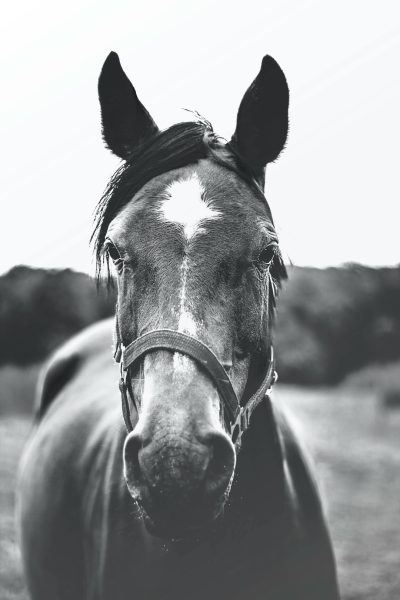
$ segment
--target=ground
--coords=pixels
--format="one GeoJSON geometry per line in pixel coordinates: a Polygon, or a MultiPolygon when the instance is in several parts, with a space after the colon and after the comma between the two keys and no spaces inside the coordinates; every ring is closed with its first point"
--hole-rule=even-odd
{"type": "Polygon", "coordinates": [[[15,494],[16,472],[20,454],[31,427],[31,420],[25,417],[9,417],[1,416],[0,421],[0,535],[0,600],[24,600],[28,598],[23,581],[19,548],[18,548],[14,514],[15,506],[15,494]]]}
{"type": "MultiPolygon", "coordinates": [[[[278,386],[274,396],[275,401],[288,406],[314,460],[326,505],[338,564],[343,600],[399,600],[400,593],[400,411],[384,409],[377,394],[341,388],[320,390],[278,386]]],[[[17,463],[25,440],[30,431],[30,420],[22,416],[4,416],[0,417],[0,480],[0,600],[26,600],[14,522],[14,491],[17,463]]]]}
{"type": "Polygon", "coordinates": [[[338,564],[340,584],[344,600],[399,600],[400,593],[400,410],[389,411],[382,408],[380,395],[356,392],[345,389],[315,390],[291,388],[279,390],[275,399],[282,402],[290,408],[314,459],[326,506],[338,564]]]}

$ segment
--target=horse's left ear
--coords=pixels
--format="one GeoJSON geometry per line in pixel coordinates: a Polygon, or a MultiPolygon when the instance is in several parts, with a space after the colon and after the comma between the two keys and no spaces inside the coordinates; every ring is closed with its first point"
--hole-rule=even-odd
{"type": "Polygon", "coordinates": [[[104,63],[98,82],[98,90],[101,109],[102,125],[104,141],[112,152],[125,160],[137,144],[156,133],[158,129],[152,118],[138,98],[135,89],[122,68],[118,56],[115,52],[111,52],[104,63]]]}
{"type": "Polygon", "coordinates": [[[256,177],[263,179],[265,165],[275,160],[279,155],[285,145],[288,129],[288,117],[289,91],[284,73],[274,59],[267,55],[263,59],[260,71],[256,78],[246,92],[241,102],[238,112],[236,129],[230,143],[237,150],[256,177]]]}

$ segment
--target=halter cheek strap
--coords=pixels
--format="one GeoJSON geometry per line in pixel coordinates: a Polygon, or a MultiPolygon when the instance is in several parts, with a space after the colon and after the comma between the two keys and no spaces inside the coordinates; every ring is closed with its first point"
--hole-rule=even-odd
{"type": "Polygon", "coordinates": [[[138,411],[128,377],[129,370],[135,366],[141,358],[149,352],[162,349],[181,353],[194,359],[207,373],[217,389],[223,403],[226,427],[234,443],[238,442],[245,430],[249,427],[251,415],[259,404],[269,396],[272,387],[278,378],[274,366],[273,350],[271,345],[269,359],[265,376],[256,392],[241,406],[225,369],[211,349],[198,339],[186,334],[174,330],[164,329],[153,330],[139,337],[125,348],[122,344],[117,320],[116,327],[116,344],[114,359],[121,364],[121,376],[119,386],[121,395],[123,416],[128,432],[133,430],[130,414],[129,395],[136,410],[138,411]]]}

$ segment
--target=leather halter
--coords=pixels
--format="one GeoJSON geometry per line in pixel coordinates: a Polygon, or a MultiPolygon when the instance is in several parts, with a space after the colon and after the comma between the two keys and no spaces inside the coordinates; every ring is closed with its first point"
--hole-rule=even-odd
{"type": "Polygon", "coordinates": [[[218,391],[223,404],[226,427],[234,443],[239,442],[242,435],[249,426],[252,413],[261,402],[268,399],[273,385],[277,380],[272,345],[265,375],[259,387],[243,406],[240,403],[225,369],[211,349],[198,339],[186,334],[171,329],[160,329],[151,331],[137,338],[127,346],[123,346],[120,336],[118,321],[116,321],[116,334],[117,338],[114,359],[121,365],[121,375],[119,386],[122,402],[122,410],[125,423],[128,432],[133,430],[130,415],[129,394],[131,397],[133,406],[137,409],[131,386],[128,380],[129,371],[143,356],[149,352],[162,349],[180,353],[191,357],[207,372],[218,391]]]}

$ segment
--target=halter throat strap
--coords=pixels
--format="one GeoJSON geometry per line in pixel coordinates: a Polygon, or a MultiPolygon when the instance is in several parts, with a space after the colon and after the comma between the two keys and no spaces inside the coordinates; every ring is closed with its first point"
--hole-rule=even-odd
{"type": "Polygon", "coordinates": [[[217,389],[223,404],[226,426],[234,443],[238,442],[245,430],[249,427],[251,415],[259,404],[270,395],[271,389],[277,378],[274,362],[272,345],[270,349],[270,353],[266,373],[259,387],[242,407],[240,403],[225,369],[211,349],[198,339],[186,334],[171,329],[160,329],[151,331],[139,337],[127,346],[123,347],[117,320],[116,327],[116,345],[114,358],[121,366],[120,388],[122,403],[122,410],[126,427],[129,433],[133,429],[130,416],[129,394],[133,405],[137,409],[128,377],[129,371],[149,352],[163,349],[189,356],[197,362],[207,373],[217,389]]]}

